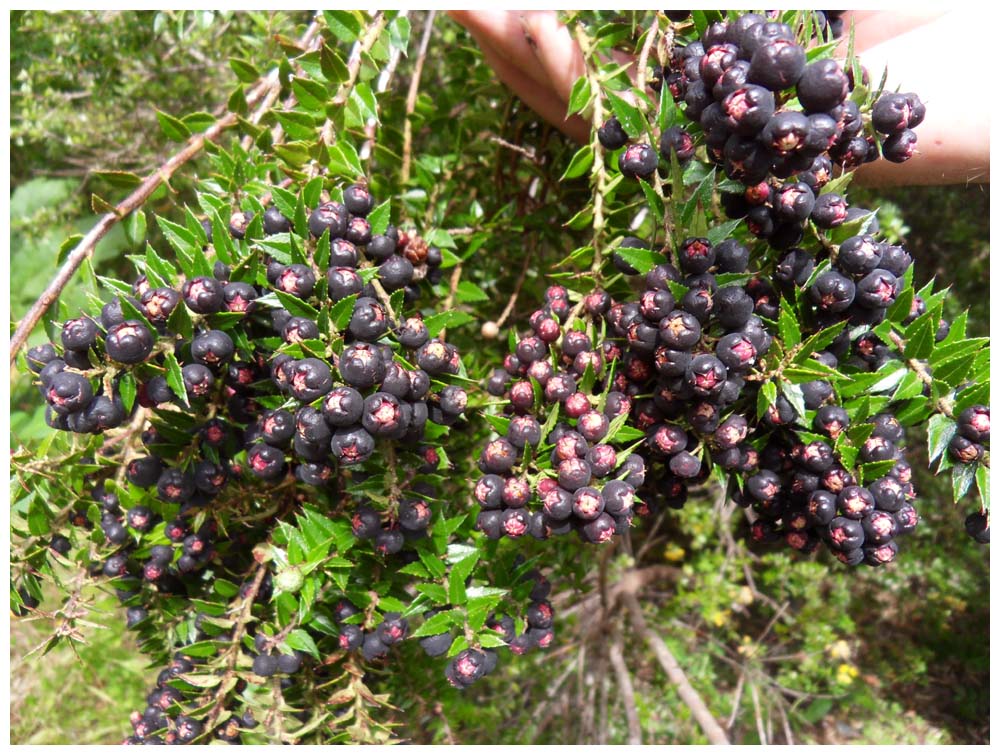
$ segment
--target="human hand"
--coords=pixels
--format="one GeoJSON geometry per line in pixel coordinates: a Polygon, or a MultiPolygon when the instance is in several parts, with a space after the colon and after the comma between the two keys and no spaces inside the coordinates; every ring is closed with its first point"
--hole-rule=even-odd
{"type": "MultiPolygon", "coordinates": [[[[927,105],[927,116],[918,129],[918,153],[905,164],[891,164],[882,160],[863,165],[856,173],[858,181],[872,185],[989,182],[989,100],[976,90],[979,81],[973,76],[947,76],[940,56],[927,53],[941,47],[943,40],[962,38],[967,32],[959,12],[905,13],[882,11],[856,11],[845,14],[845,30],[855,23],[855,52],[875,82],[880,80],[882,71],[888,69],[887,90],[914,91],[927,105]]],[[[536,112],[575,140],[585,143],[589,136],[589,124],[578,116],[566,117],[568,99],[574,82],[586,70],[582,54],[568,29],[558,22],[555,11],[452,11],[451,16],[470,31],[499,77],[536,112]]],[[[964,47],[963,70],[988,70],[985,45],[964,47]]],[[[846,54],[846,38],[838,50],[842,61],[846,54]]]]}

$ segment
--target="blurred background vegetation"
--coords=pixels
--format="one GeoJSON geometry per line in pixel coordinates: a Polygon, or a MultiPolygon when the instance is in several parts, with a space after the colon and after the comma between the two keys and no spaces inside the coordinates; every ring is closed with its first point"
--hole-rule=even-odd
{"type": "MultiPolygon", "coordinates": [[[[966,536],[961,523],[973,505],[952,507],[946,481],[920,478],[922,523],[891,569],[847,571],[828,557],[801,560],[786,552],[748,553],[737,518],[730,521],[709,493],[634,534],[640,563],[661,577],[647,592],[654,623],[717,718],[727,719],[734,742],[946,744],[989,742],[989,551],[966,536]]],[[[127,193],[100,171],[131,171],[145,176],[175,150],[158,128],[156,113],[216,112],[238,82],[228,59],[265,62],[282,35],[295,36],[309,20],[306,13],[160,12],[29,12],[11,12],[11,318],[16,323],[52,277],[63,240],[93,226],[92,193],[115,202],[127,193]]],[[[478,321],[453,335],[480,375],[502,359],[504,343],[481,340],[477,324],[497,317],[514,288],[526,255],[532,260],[512,321],[523,320],[540,302],[545,275],[575,244],[563,225],[588,195],[585,179],[557,182],[575,149],[499,86],[469,38],[456,24],[437,17],[414,117],[414,178],[408,191],[394,200],[409,218],[478,228],[453,251],[471,262],[462,273],[491,294],[491,300],[460,302],[478,321]]],[[[379,680],[393,695],[398,736],[416,743],[624,743],[625,717],[613,674],[593,648],[584,598],[594,590],[593,558],[582,559],[575,541],[559,545],[531,543],[544,564],[571,575],[555,587],[559,608],[555,649],[506,663],[471,690],[442,694],[418,673],[379,680]]],[[[43,658],[33,652],[54,630],[45,621],[11,622],[11,743],[105,743],[119,740],[155,676],[134,649],[112,596],[95,591],[86,641],[63,644],[43,658]]],[[[879,208],[883,231],[905,242],[917,262],[917,278],[953,286],[946,315],[970,308],[969,331],[979,335],[989,331],[989,186],[851,191],[853,202],[879,208]]],[[[646,647],[636,640],[625,645],[646,743],[700,742],[702,735],[646,647]]],[[[398,153],[407,88],[425,16],[415,13],[409,60],[402,61],[382,106],[381,145],[398,153]]],[[[11,386],[11,445],[34,443],[49,434],[35,390],[24,375],[13,374],[11,386]]],[[[178,214],[192,181],[209,170],[204,155],[187,166],[150,204],[159,215],[178,214]]],[[[98,246],[95,268],[126,278],[132,243],[119,227],[98,246]]],[[[60,319],[87,303],[82,286],[68,287],[60,303],[60,319]]],[[[925,470],[924,440],[911,438],[913,466],[925,470]]],[[[386,160],[385,186],[399,186],[397,167],[386,160]]],[[[619,555],[608,564],[609,579],[630,564],[619,555]]],[[[31,343],[47,339],[40,328],[31,343]]]]}

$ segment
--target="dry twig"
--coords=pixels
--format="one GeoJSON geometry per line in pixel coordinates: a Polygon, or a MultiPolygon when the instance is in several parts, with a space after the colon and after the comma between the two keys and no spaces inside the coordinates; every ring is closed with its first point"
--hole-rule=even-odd
{"type": "Polygon", "coordinates": [[[419,91],[419,85],[436,14],[436,10],[430,10],[426,19],[423,34],[412,74],[406,102],[404,126],[401,175],[401,183],[405,185],[409,181],[410,173],[412,142],[412,126],[411,117],[415,109],[416,101],[419,91]]]}
{"type": "Polygon", "coordinates": [[[691,685],[682,669],[669,649],[660,637],[650,630],[646,624],[640,605],[632,592],[623,591],[621,597],[630,614],[634,630],[643,638],[653,651],[662,667],[677,690],[679,696],[689,709],[711,744],[730,744],[728,737],[707,707],[700,695],[691,685]]]}
{"type": "Polygon", "coordinates": [[[627,720],[629,734],[628,739],[628,745],[642,745],[641,730],[636,709],[635,697],[630,675],[624,661],[621,638],[617,636],[608,648],[609,660],[615,672],[619,688],[621,692],[627,720]]]}

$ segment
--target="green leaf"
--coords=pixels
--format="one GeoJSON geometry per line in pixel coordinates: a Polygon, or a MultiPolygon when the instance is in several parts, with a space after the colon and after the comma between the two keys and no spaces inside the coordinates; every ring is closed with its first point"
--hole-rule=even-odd
{"type": "Polygon", "coordinates": [[[370,120],[378,121],[377,105],[374,94],[370,86],[363,82],[357,84],[351,91],[348,97],[345,115],[345,123],[351,128],[364,128],[370,120]]]}
{"type": "Polygon", "coordinates": [[[255,83],[260,77],[259,71],[249,62],[238,58],[230,58],[229,62],[231,67],[241,82],[251,84],[255,83]]]}
{"type": "Polygon", "coordinates": [[[318,661],[321,657],[316,643],[306,630],[298,628],[288,633],[285,639],[285,643],[292,649],[308,653],[318,661]]]}
{"type": "Polygon", "coordinates": [[[860,465],[860,484],[867,485],[890,472],[895,464],[895,460],[885,460],[887,461],[872,462],[860,465]]]}
{"type": "Polygon", "coordinates": [[[397,49],[405,52],[409,42],[411,27],[409,19],[401,15],[393,19],[389,26],[390,42],[391,46],[397,49]]]}
{"type": "Polygon", "coordinates": [[[757,414],[758,418],[762,418],[766,415],[769,408],[774,404],[777,399],[777,388],[774,383],[770,382],[763,383],[758,394],[757,405],[757,414]]]}
{"type": "Polygon", "coordinates": [[[985,380],[978,384],[972,385],[960,392],[957,396],[954,411],[957,414],[969,407],[977,404],[988,405],[990,400],[990,381],[985,380]]]}
{"type": "Polygon", "coordinates": [[[330,82],[338,83],[349,79],[349,71],[343,60],[337,52],[328,45],[324,44],[320,51],[320,66],[324,77],[330,82]]]}
{"type": "Polygon", "coordinates": [[[329,148],[329,152],[331,161],[330,168],[341,175],[352,179],[365,175],[357,152],[350,142],[341,141],[329,148]]]}
{"type": "Polygon", "coordinates": [[[939,364],[971,354],[975,355],[989,346],[989,338],[974,338],[948,342],[947,339],[936,345],[929,361],[931,366],[935,367],[939,364]]]}
{"type": "Polygon", "coordinates": [[[658,265],[667,262],[667,258],[663,255],[659,253],[641,249],[627,248],[620,247],[615,250],[615,254],[644,275],[658,265]]]}
{"type": "Polygon", "coordinates": [[[645,134],[647,124],[641,112],[634,106],[611,92],[607,92],[608,100],[612,110],[626,133],[634,139],[645,134]]]}
{"type": "Polygon", "coordinates": [[[465,581],[471,573],[478,561],[480,555],[477,551],[452,566],[451,570],[448,577],[448,583],[449,599],[452,605],[459,606],[464,605],[466,601],[466,594],[465,581]]]}
{"type": "Polygon", "coordinates": [[[592,166],[594,159],[594,149],[589,145],[583,145],[574,155],[562,176],[561,181],[571,178],[575,178],[584,175],[592,166]]]}
{"type": "Polygon", "coordinates": [[[567,116],[582,112],[586,108],[590,101],[590,86],[586,76],[582,76],[577,79],[572,88],[569,99],[567,116]]]}
{"type": "Polygon", "coordinates": [[[191,132],[183,122],[161,111],[156,110],[157,119],[166,137],[172,141],[180,142],[184,142],[191,136],[191,132]]]}
{"type": "MultiPolygon", "coordinates": [[[[73,234],[64,240],[60,247],[57,257],[58,264],[64,263],[69,254],[79,243],[83,238],[83,234],[73,234]]],[[[131,292],[129,288],[129,296],[131,292]]]]}
{"type": "Polygon", "coordinates": [[[323,17],[327,26],[334,35],[343,42],[350,43],[355,42],[360,35],[361,31],[361,24],[355,12],[336,10],[323,10],[323,17]]]}
{"type": "Polygon", "coordinates": [[[788,350],[800,343],[801,339],[801,334],[798,325],[798,319],[791,313],[788,300],[783,300],[780,309],[778,322],[780,338],[785,349],[788,350]]]}
{"type": "Polygon", "coordinates": [[[105,181],[115,188],[127,189],[131,189],[142,183],[142,178],[134,173],[123,171],[94,171],[90,175],[105,181]]]}
{"type": "Polygon", "coordinates": [[[963,497],[964,497],[976,476],[976,469],[978,465],[974,464],[965,464],[957,463],[952,468],[952,488],[953,500],[956,504],[963,497]]]}
{"type": "Polygon", "coordinates": [[[908,359],[925,359],[931,356],[934,347],[937,324],[937,320],[932,320],[930,311],[919,317],[907,327],[904,336],[906,342],[903,355],[908,359]]]}
{"type": "Polygon", "coordinates": [[[982,464],[977,464],[976,467],[975,477],[977,486],[980,496],[980,501],[981,511],[988,514],[990,510],[990,468],[982,464]]]}
{"type": "Polygon", "coordinates": [[[232,92],[227,101],[227,111],[241,115],[245,115],[249,109],[247,104],[244,90],[242,85],[238,85],[232,92]]]}
{"type": "Polygon", "coordinates": [[[456,298],[459,302],[466,303],[484,301],[488,301],[490,297],[478,286],[470,281],[461,281],[456,288],[456,298]]]}
{"type": "Polygon", "coordinates": [[[329,98],[329,93],[325,86],[311,79],[300,77],[294,77],[291,83],[293,93],[301,106],[317,115],[325,113],[329,98]]]}
{"type": "Polygon", "coordinates": [[[184,116],[182,120],[192,133],[199,133],[204,131],[214,125],[217,119],[212,114],[205,112],[195,112],[184,116]]]}
{"type": "Polygon", "coordinates": [[[371,232],[372,236],[384,234],[391,220],[391,211],[390,200],[387,199],[374,208],[368,215],[367,218],[371,228],[371,232]]]}
{"type": "Polygon", "coordinates": [[[323,188],[323,176],[317,176],[309,180],[309,181],[302,190],[302,196],[305,207],[310,208],[316,207],[319,204],[323,188]]]}
{"type": "Polygon", "coordinates": [[[205,640],[188,645],[183,648],[183,654],[198,658],[206,658],[215,654],[217,649],[217,642],[210,640],[205,640]]]}
{"type": "Polygon", "coordinates": [[[168,317],[167,324],[167,328],[172,332],[177,334],[183,338],[189,340],[193,337],[193,323],[187,308],[183,303],[177,305],[168,317]]]}
{"type": "Polygon", "coordinates": [[[118,385],[119,392],[125,409],[126,414],[130,414],[137,394],[137,389],[134,376],[130,372],[126,372],[121,375],[118,385]]]}
{"type": "Polygon", "coordinates": [[[164,352],[164,359],[166,370],[165,377],[168,385],[178,397],[182,404],[188,404],[188,399],[182,373],[181,368],[175,356],[172,352],[164,352]]]}
{"type": "Polygon", "coordinates": [[[314,321],[319,318],[319,312],[306,302],[299,298],[280,290],[274,290],[274,294],[280,302],[282,307],[295,316],[308,318],[314,321]]]}
{"type": "Polygon", "coordinates": [[[952,359],[937,366],[933,370],[933,378],[942,382],[950,388],[955,388],[966,379],[966,377],[972,369],[978,354],[969,354],[958,358],[952,359]]]}
{"type": "Polygon", "coordinates": [[[315,116],[297,110],[285,111],[274,110],[273,113],[290,139],[295,140],[307,140],[315,138],[317,125],[315,116]]]}
{"type": "Polygon", "coordinates": [[[133,212],[125,219],[124,224],[125,233],[128,240],[132,247],[141,247],[145,241],[147,226],[145,212],[140,208],[133,212]]]}
{"type": "Polygon", "coordinates": [[[151,245],[147,243],[145,255],[141,258],[144,265],[144,272],[152,285],[157,287],[164,286],[173,286],[177,275],[176,270],[167,262],[158,255],[151,245]]]}
{"type": "Polygon", "coordinates": [[[665,208],[662,200],[653,188],[646,182],[642,181],[640,186],[646,198],[649,208],[652,212],[657,224],[661,224],[663,221],[665,208]]]}
{"type": "Polygon", "coordinates": [[[186,276],[191,277],[212,275],[212,269],[201,250],[201,247],[194,235],[185,227],[170,221],[158,215],[154,215],[158,225],[170,245],[177,254],[179,264],[186,276]]]}
{"type": "Polygon", "coordinates": [[[488,648],[507,647],[508,645],[502,637],[490,631],[486,631],[477,635],[477,639],[482,647],[488,648]]]}
{"type": "Polygon", "coordinates": [[[734,230],[740,226],[742,219],[733,219],[710,228],[706,234],[706,236],[711,244],[715,245],[731,237],[734,230]]]}
{"type": "Polygon", "coordinates": [[[446,605],[449,601],[447,592],[442,585],[431,583],[422,583],[415,586],[415,589],[432,600],[437,605],[446,605]]]}
{"type": "Polygon", "coordinates": [[[459,326],[476,320],[476,318],[468,313],[455,310],[449,310],[431,316],[425,319],[425,324],[431,337],[434,338],[443,330],[449,328],[459,326]]]}
{"type": "Polygon", "coordinates": [[[917,374],[912,372],[908,372],[898,386],[892,396],[892,402],[902,401],[920,396],[923,390],[923,382],[917,374]]]}
{"type": "Polygon", "coordinates": [[[803,393],[800,386],[785,381],[781,381],[780,386],[781,392],[793,407],[799,418],[805,417],[806,412],[803,393]]]}
{"type": "Polygon", "coordinates": [[[677,124],[680,118],[680,113],[668,86],[664,83],[661,87],[659,106],[657,116],[657,123],[661,132],[666,129],[672,127],[677,124]]]}
{"type": "Polygon", "coordinates": [[[942,414],[936,414],[929,419],[927,431],[928,463],[933,463],[946,449],[957,431],[957,425],[954,420],[942,414]]]}
{"type": "Polygon", "coordinates": [[[465,618],[465,612],[459,609],[450,609],[436,614],[429,618],[419,627],[413,632],[412,637],[417,638],[437,635],[448,631],[453,627],[463,627],[465,618]]]}

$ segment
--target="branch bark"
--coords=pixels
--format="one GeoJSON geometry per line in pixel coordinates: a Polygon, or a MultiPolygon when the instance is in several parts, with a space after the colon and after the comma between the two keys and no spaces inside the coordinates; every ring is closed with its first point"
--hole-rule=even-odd
{"type": "Polygon", "coordinates": [[[608,647],[609,660],[614,670],[619,688],[621,692],[626,715],[629,734],[628,739],[628,745],[642,745],[641,730],[636,709],[634,692],[630,676],[624,660],[622,646],[620,638],[616,638],[614,642],[608,647]]]}
{"type": "Polygon", "coordinates": [[[410,83],[406,102],[403,141],[403,154],[401,172],[401,183],[405,185],[409,181],[411,164],[412,136],[412,123],[410,117],[414,112],[419,89],[420,80],[432,32],[436,14],[436,10],[430,10],[426,19],[424,29],[410,83]]]}
{"type": "Polygon", "coordinates": [[[680,665],[661,638],[649,629],[643,616],[641,608],[634,594],[624,590],[620,597],[629,611],[634,629],[642,636],[653,651],[661,666],[677,689],[678,694],[690,711],[711,744],[722,745],[730,744],[726,734],[714,717],[697,691],[692,687],[680,665]]]}

